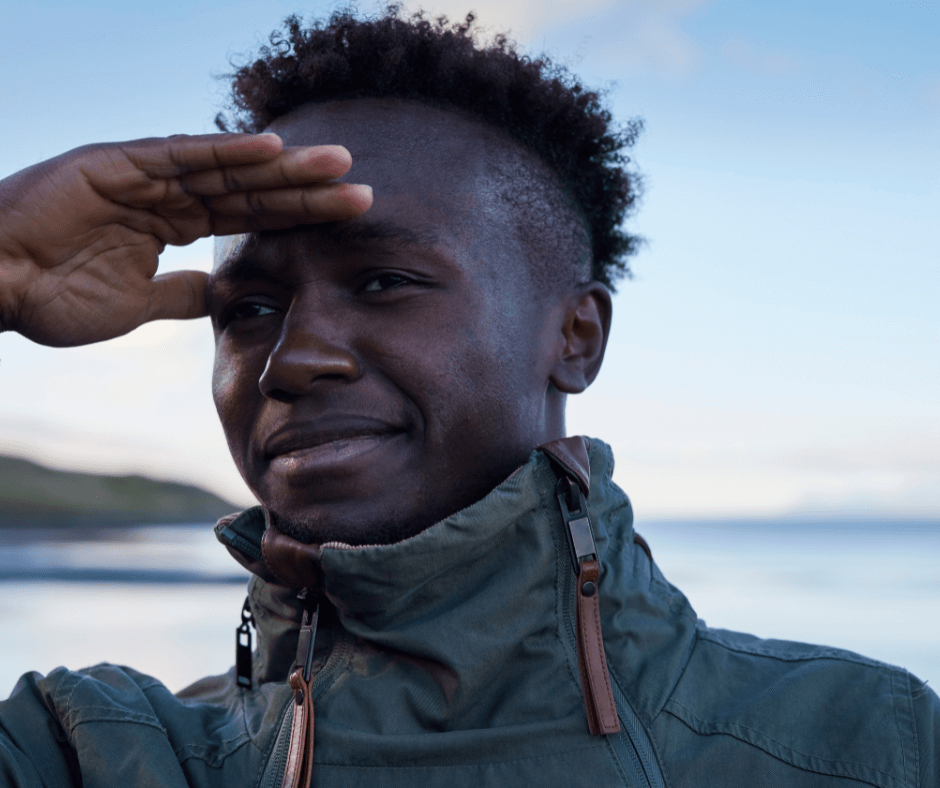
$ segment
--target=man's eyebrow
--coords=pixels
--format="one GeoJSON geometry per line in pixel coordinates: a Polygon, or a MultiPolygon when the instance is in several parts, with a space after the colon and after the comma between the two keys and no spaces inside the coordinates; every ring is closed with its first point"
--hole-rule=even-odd
{"type": "Polygon", "coordinates": [[[365,247],[370,246],[386,246],[396,244],[427,247],[432,246],[440,242],[436,234],[408,227],[386,220],[353,220],[326,224],[317,226],[316,234],[321,235],[325,241],[341,246],[365,247]]]}
{"type": "MultiPolygon", "coordinates": [[[[325,246],[343,248],[366,249],[370,248],[383,249],[398,245],[426,248],[433,247],[441,242],[437,234],[408,227],[385,220],[367,221],[352,220],[305,227],[314,241],[320,240],[325,246]]],[[[268,252],[262,251],[258,236],[254,236],[231,257],[221,264],[213,279],[218,284],[249,280],[279,283],[278,277],[263,261],[268,252]]]]}
{"type": "Polygon", "coordinates": [[[210,289],[214,290],[218,287],[231,284],[240,281],[262,281],[274,284],[281,283],[269,267],[260,262],[251,249],[243,249],[230,258],[226,260],[210,278],[210,289]]]}

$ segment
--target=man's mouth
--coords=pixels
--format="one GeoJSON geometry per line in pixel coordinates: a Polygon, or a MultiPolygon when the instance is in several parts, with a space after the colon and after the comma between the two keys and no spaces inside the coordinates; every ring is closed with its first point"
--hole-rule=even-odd
{"type": "Polygon", "coordinates": [[[286,425],[275,431],[264,443],[263,452],[265,460],[278,470],[289,474],[299,472],[303,474],[321,472],[333,466],[353,460],[405,434],[404,428],[370,418],[351,416],[294,425],[286,425]]]}

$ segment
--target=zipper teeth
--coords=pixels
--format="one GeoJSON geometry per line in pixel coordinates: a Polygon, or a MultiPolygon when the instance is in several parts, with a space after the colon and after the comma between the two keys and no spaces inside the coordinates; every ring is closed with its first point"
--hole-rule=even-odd
{"type": "Polygon", "coordinates": [[[351,545],[337,541],[333,541],[322,544],[320,549],[333,549],[349,551],[353,551],[372,548],[382,547],[383,545],[376,544],[360,545],[351,545]]]}
{"type": "Polygon", "coordinates": [[[222,531],[222,535],[228,543],[256,560],[264,560],[261,552],[255,544],[235,532],[230,527],[225,527],[222,531]]]}
{"type": "Polygon", "coordinates": [[[289,729],[292,718],[293,697],[286,707],[279,726],[276,742],[265,770],[265,777],[261,788],[275,788],[281,783],[290,743],[289,729]]]}

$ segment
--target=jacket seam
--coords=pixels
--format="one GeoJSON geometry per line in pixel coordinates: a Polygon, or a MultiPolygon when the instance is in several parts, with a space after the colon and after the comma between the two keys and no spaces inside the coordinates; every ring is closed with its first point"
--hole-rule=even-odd
{"type": "Polygon", "coordinates": [[[630,783],[624,770],[623,766],[609,735],[605,735],[604,737],[607,748],[608,754],[612,761],[620,777],[621,782],[625,788],[629,788],[630,783]]]}
{"type": "MultiPolygon", "coordinates": [[[[698,639],[698,629],[692,632],[692,637],[685,653],[682,665],[671,687],[665,695],[665,699],[660,706],[651,716],[649,722],[650,726],[662,712],[673,696],[691,662],[692,654],[698,639]]],[[[634,712],[639,704],[634,697],[623,689],[627,684],[619,674],[619,670],[612,665],[608,665],[610,671],[613,675],[620,688],[621,692],[628,701],[633,701],[634,712]]],[[[645,725],[641,718],[641,723],[645,725]]]]}
{"type": "Polygon", "coordinates": [[[245,730],[230,738],[223,739],[216,745],[210,745],[191,743],[184,744],[173,749],[181,762],[190,758],[197,758],[207,762],[220,763],[247,743],[252,743],[249,733],[245,730]],[[238,745],[223,753],[219,751],[234,743],[238,745]],[[211,756],[215,754],[215,759],[211,756]],[[202,757],[199,752],[203,753],[202,757]]]}
{"type": "MultiPolygon", "coordinates": [[[[907,765],[904,750],[904,745],[903,734],[901,728],[901,722],[899,718],[898,700],[895,696],[893,706],[896,727],[900,746],[903,772],[906,780],[907,774],[907,765]]],[[[892,689],[895,689],[894,685],[895,683],[892,676],[892,689]]]]}
{"type": "Polygon", "coordinates": [[[903,669],[858,655],[854,656],[852,652],[815,646],[810,646],[816,653],[793,656],[786,655],[774,650],[737,645],[733,645],[722,639],[713,635],[706,629],[697,629],[696,635],[698,639],[707,641],[733,652],[771,658],[787,662],[799,662],[826,659],[836,660],[861,665],[894,673],[905,673],[903,669]]]}
{"type": "MultiPolygon", "coordinates": [[[[670,688],[665,700],[650,720],[650,724],[661,713],[672,698],[690,665],[692,660],[692,656],[699,639],[699,632],[698,627],[694,628],[684,656],[682,667],[675,680],[670,688]]],[[[696,615],[695,620],[698,620],[696,615]]]]}
{"type": "Polygon", "coordinates": [[[284,724],[285,718],[288,713],[293,698],[289,696],[283,710],[278,716],[274,734],[272,738],[271,743],[264,753],[261,762],[256,778],[255,785],[261,786],[266,772],[278,743],[282,730],[284,724]]]}
{"type": "MultiPolygon", "coordinates": [[[[829,764],[833,768],[838,765],[847,766],[854,766],[880,775],[893,782],[908,784],[906,778],[902,779],[871,766],[850,761],[841,761],[828,759],[802,752],[775,739],[764,732],[727,720],[709,722],[700,718],[680,702],[673,699],[669,702],[682,709],[705,729],[709,728],[721,723],[730,726],[730,729],[710,731],[706,732],[692,728],[697,733],[707,735],[722,734],[731,736],[797,768],[807,771],[816,771],[775,754],[756,742],[742,737],[735,733],[734,729],[748,731],[780,746],[782,750],[825,764],[829,764]]],[[[827,774],[838,777],[850,777],[854,779],[865,779],[856,775],[841,774],[835,771],[831,771],[827,774]]],[[[667,707],[666,711],[688,726],[682,716],[671,712],[667,707]]]]}
{"type": "MultiPolygon", "coordinates": [[[[129,718],[124,719],[111,716],[93,716],[85,717],[71,725],[70,732],[74,732],[79,726],[87,723],[104,722],[139,725],[154,728],[167,735],[166,729],[155,719],[149,719],[141,715],[140,717],[135,719],[129,718]]],[[[83,711],[87,709],[102,709],[113,711],[112,707],[99,706],[97,707],[83,707],[83,711]]]]}
{"type": "MultiPolygon", "coordinates": [[[[911,687],[911,680],[912,676],[908,676],[908,684],[909,692],[907,696],[910,706],[913,723],[912,730],[914,741],[914,753],[916,766],[915,775],[915,785],[920,785],[920,738],[916,721],[916,716],[914,716],[914,691],[911,687]]],[[[923,682],[921,688],[925,689],[928,682],[923,682]]]]}
{"type": "Polygon", "coordinates": [[[75,675],[70,673],[63,677],[63,679],[56,688],[56,694],[54,700],[54,704],[58,709],[60,702],[64,703],[65,716],[62,721],[70,739],[74,728],[72,721],[72,710],[71,705],[72,697],[81,683],[85,681],[88,677],[81,674],[79,680],[72,685],[66,697],[62,697],[65,690],[65,680],[68,675],[75,675]]]}
{"type": "Polygon", "coordinates": [[[906,739],[899,715],[901,703],[906,699],[908,716],[910,726],[914,731],[914,770],[913,777],[916,784],[919,778],[919,764],[916,734],[916,725],[914,721],[913,706],[910,696],[910,673],[906,676],[898,676],[892,673],[892,685],[895,685],[895,679],[899,682],[905,677],[907,687],[893,687],[896,691],[894,707],[896,724],[898,729],[898,733],[903,767],[906,781],[908,777],[907,759],[905,752],[906,739]]]}
{"type": "MultiPolygon", "coordinates": [[[[181,764],[190,759],[195,759],[205,763],[212,767],[220,766],[228,758],[244,746],[251,743],[250,738],[243,738],[238,745],[223,753],[205,745],[193,744],[184,745],[173,752],[181,764]]],[[[240,739],[236,738],[222,741],[221,745],[225,745],[240,739]]]]}
{"type": "MultiPolygon", "coordinates": [[[[569,653],[570,642],[565,641],[569,635],[566,619],[567,601],[563,597],[562,587],[559,586],[559,579],[569,573],[570,558],[567,546],[564,542],[560,527],[554,527],[552,531],[552,540],[555,552],[555,569],[553,581],[553,589],[556,602],[556,611],[557,625],[555,629],[555,635],[565,659],[568,675],[575,687],[579,696],[583,697],[584,689],[581,682],[580,673],[572,663],[569,653]]],[[[549,497],[549,493],[540,488],[539,493],[543,499],[549,497]]],[[[575,645],[574,652],[577,661],[577,649],[575,645]]],[[[576,631],[571,634],[576,638],[576,631]]]]}
{"type": "MultiPolygon", "coordinates": [[[[243,730],[231,738],[223,739],[216,744],[209,745],[205,744],[189,743],[174,747],[174,753],[180,763],[193,758],[203,761],[213,766],[221,763],[247,742],[251,742],[251,737],[244,723],[244,703],[242,698],[239,703],[243,725],[243,730]],[[226,751],[227,746],[236,742],[238,745],[226,751]]],[[[141,686],[142,691],[146,694],[151,689],[161,689],[166,688],[159,681],[154,680],[141,686]]]]}
{"type": "Polygon", "coordinates": [[[643,729],[645,733],[655,760],[655,764],[658,768],[665,788],[669,788],[670,783],[666,778],[663,762],[658,751],[649,726],[642,720],[627,695],[623,690],[624,684],[612,669],[613,679],[617,686],[625,701],[629,706],[639,724],[643,729]]]}

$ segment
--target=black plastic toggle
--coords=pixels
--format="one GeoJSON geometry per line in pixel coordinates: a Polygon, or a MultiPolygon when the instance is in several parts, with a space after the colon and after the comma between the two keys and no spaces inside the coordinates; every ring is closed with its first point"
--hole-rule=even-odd
{"type": "Polygon", "coordinates": [[[241,614],[242,622],[236,630],[236,682],[239,687],[251,689],[253,684],[252,675],[252,634],[250,626],[255,624],[249,603],[250,598],[246,597],[241,614]]]}

